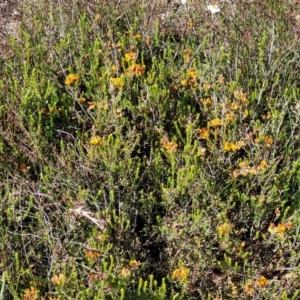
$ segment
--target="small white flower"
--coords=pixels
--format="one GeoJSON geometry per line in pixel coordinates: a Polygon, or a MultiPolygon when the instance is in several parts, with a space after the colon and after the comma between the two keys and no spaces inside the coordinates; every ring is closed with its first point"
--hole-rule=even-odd
{"type": "Polygon", "coordinates": [[[182,5],[186,5],[188,1],[189,0],[180,0],[180,1],[182,5]]]}
{"type": "Polygon", "coordinates": [[[208,4],[207,9],[213,14],[220,12],[222,10],[216,5],[209,5],[208,4]]]}

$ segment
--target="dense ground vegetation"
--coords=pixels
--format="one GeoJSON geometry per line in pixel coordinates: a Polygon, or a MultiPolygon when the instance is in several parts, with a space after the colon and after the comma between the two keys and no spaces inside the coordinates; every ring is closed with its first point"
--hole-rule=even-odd
{"type": "Polygon", "coordinates": [[[0,248],[1,299],[212,299],[299,299],[300,281],[299,248],[300,208],[300,108],[299,43],[300,6],[298,2],[269,0],[219,2],[220,12],[212,15],[206,8],[209,3],[199,0],[191,0],[186,7],[165,1],[70,0],[40,1],[22,0],[20,4],[22,13],[19,29],[10,38],[8,56],[0,61],[0,169],[1,183],[0,248]]]}

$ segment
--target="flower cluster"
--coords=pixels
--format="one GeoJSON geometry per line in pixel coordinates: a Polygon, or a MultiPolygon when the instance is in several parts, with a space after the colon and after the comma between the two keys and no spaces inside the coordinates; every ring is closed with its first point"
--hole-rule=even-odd
{"type": "Polygon", "coordinates": [[[221,10],[217,5],[208,5],[207,7],[208,11],[209,11],[213,14],[219,13],[221,10]]]}
{"type": "Polygon", "coordinates": [[[131,272],[129,268],[123,267],[121,272],[121,276],[122,278],[126,278],[131,276],[131,272]]]}
{"type": "Polygon", "coordinates": [[[225,142],[223,146],[223,149],[226,151],[230,151],[235,152],[241,149],[245,146],[245,142],[243,141],[239,141],[234,143],[230,142],[225,142]]]}
{"type": "Polygon", "coordinates": [[[124,86],[124,78],[122,77],[117,77],[115,78],[111,78],[111,82],[112,86],[117,88],[120,89],[124,86]]]}
{"type": "Polygon", "coordinates": [[[167,138],[162,138],[160,141],[160,143],[165,150],[169,153],[173,153],[177,152],[178,144],[175,142],[169,142],[167,138]]]}
{"type": "Polygon", "coordinates": [[[60,113],[61,109],[62,108],[57,108],[51,107],[47,108],[49,107],[43,107],[41,110],[42,113],[47,115],[48,116],[52,114],[53,113],[58,113],[56,114],[60,113]]]}
{"type": "Polygon", "coordinates": [[[125,75],[134,76],[140,76],[144,75],[145,71],[144,67],[142,65],[138,64],[134,64],[132,65],[126,69],[125,73],[127,74],[125,75]]]}
{"type": "Polygon", "coordinates": [[[246,93],[242,90],[244,89],[238,89],[234,91],[234,98],[242,103],[247,103],[248,99],[248,93],[246,93]]]}
{"type": "Polygon", "coordinates": [[[193,49],[187,49],[184,51],[184,55],[183,57],[185,62],[189,62],[192,56],[193,51],[191,50],[193,49]]]}
{"type": "Polygon", "coordinates": [[[202,103],[205,109],[207,110],[211,109],[213,105],[212,106],[212,102],[210,98],[208,96],[207,98],[203,98],[200,100],[202,103]]]}
{"type": "Polygon", "coordinates": [[[182,266],[178,268],[173,271],[172,276],[175,279],[182,281],[186,280],[189,274],[189,269],[183,266],[182,266]]]}
{"type": "Polygon", "coordinates": [[[74,84],[79,81],[79,76],[75,74],[72,73],[68,75],[65,81],[65,85],[68,86],[70,86],[74,84]]]}
{"type": "Polygon", "coordinates": [[[217,227],[217,229],[218,235],[223,236],[227,234],[231,231],[232,227],[233,227],[232,224],[226,222],[222,224],[217,227]]]}
{"type": "Polygon", "coordinates": [[[93,136],[90,140],[90,144],[93,145],[102,145],[103,143],[103,141],[101,137],[97,135],[95,136],[93,136]]]}
{"type": "Polygon", "coordinates": [[[129,262],[130,267],[135,268],[137,268],[140,264],[141,263],[136,260],[134,259],[129,262]]]}
{"type": "Polygon", "coordinates": [[[271,146],[273,143],[274,142],[272,137],[268,136],[261,136],[259,137],[254,139],[254,143],[257,145],[262,143],[266,145],[267,147],[271,147],[271,146]]]}
{"type": "Polygon", "coordinates": [[[187,71],[187,78],[189,79],[185,79],[181,81],[181,86],[186,87],[197,87],[199,86],[197,77],[196,70],[194,68],[187,71]]]}
{"type": "Polygon", "coordinates": [[[229,102],[225,103],[224,107],[225,119],[229,122],[231,122],[237,119],[237,118],[241,118],[245,119],[249,116],[249,112],[247,108],[248,98],[248,93],[245,93],[242,89],[238,89],[234,91],[233,96],[234,99],[230,100],[229,102]]]}
{"type": "Polygon", "coordinates": [[[252,296],[255,292],[255,290],[253,286],[253,282],[251,281],[247,282],[244,286],[244,291],[247,296],[252,296]]]}
{"type": "Polygon", "coordinates": [[[238,168],[235,170],[234,170],[233,174],[232,174],[234,178],[241,176],[255,175],[267,169],[268,167],[268,163],[264,160],[263,160],[256,166],[250,166],[248,161],[242,161],[238,164],[238,168]]]}
{"type": "Polygon", "coordinates": [[[30,287],[30,288],[25,290],[22,297],[22,300],[35,300],[39,299],[39,290],[38,290],[34,287],[30,287]]]}
{"type": "Polygon", "coordinates": [[[269,282],[267,278],[263,276],[259,276],[261,277],[257,280],[257,283],[256,281],[257,286],[264,288],[268,286],[269,282]]]}
{"type": "Polygon", "coordinates": [[[66,280],[66,276],[63,274],[58,274],[60,275],[55,275],[51,278],[51,282],[55,285],[62,285],[64,284],[66,280]]]}
{"type": "Polygon", "coordinates": [[[86,250],[86,256],[87,258],[92,260],[96,260],[100,255],[99,251],[92,250],[88,249],[90,250],[86,250]]]}
{"type": "Polygon", "coordinates": [[[216,118],[214,119],[209,122],[208,121],[208,126],[211,127],[217,127],[222,126],[223,123],[221,119],[220,118],[216,118]]]}
{"type": "MultiPolygon", "coordinates": [[[[136,52],[132,51],[125,53],[123,58],[123,62],[127,64],[128,67],[125,70],[125,74],[128,76],[140,76],[144,75],[145,71],[145,67],[140,64],[137,64],[136,61],[138,56],[136,52]]],[[[122,86],[123,82],[122,79],[117,79],[117,78],[114,80],[112,80],[112,84],[120,86],[122,86]]]]}
{"type": "Polygon", "coordinates": [[[201,128],[197,130],[198,133],[202,139],[208,139],[210,134],[208,129],[206,128],[201,128]]]}
{"type": "Polygon", "coordinates": [[[247,296],[253,296],[255,292],[255,287],[260,288],[265,288],[269,285],[269,281],[265,276],[261,275],[256,281],[257,282],[253,282],[252,280],[247,282],[244,286],[244,291],[247,296]]]}
{"type": "Polygon", "coordinates": [[[125,53],[123,60],[127,62],[136,61],[137,57],[137,53],[133,51],[132,51],[125,53]]]}
{"type": "Polygon", "coordinates": [[[88,110],[92,110],[96,109],[101,110],[108,110],[109,106],[107,102],[106,101],[98,103],[96,103],[93,101],[89,101],[86,103],[88,106],[88,110]]]}
{"type": "Polygon", "coordinates": [[[18,166],[20,171],[23,173],[25,173],[29,167],[24,163],[20,163],[18,166]]]}
{"type": "Polygon", "coordinates": [[[140,265],[141,263],[138,261],[134,259],[133,259],[129,261],[129,266],[127,267],[123,267],[121,271],[120,276],[122,278],[126,278],[130,277],[133,270],[137,269],[140,265]]]}
{"type": "Polygon", "coordinates": [[[279,236],[279,237],[284,239],[286,230],[291,230],[289,229],[293,228],[293,224],[290,222],[286,223],[281,223],[276,226],[274,223],[271,223],[268,229],[268,231],[272,234],[279,236]]]}

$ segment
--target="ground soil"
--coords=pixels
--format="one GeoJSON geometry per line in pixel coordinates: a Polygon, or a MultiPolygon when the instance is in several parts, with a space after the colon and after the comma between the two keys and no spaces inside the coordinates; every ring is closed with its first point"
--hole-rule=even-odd
{"type": "Polygon", "coordinates": [[[20,5],[20,1],[16,0],[2,0],[0,4],[0,59],[4,59],[8,57],[9,57],[10,53],[9,52],[8,41],[10,36],[12,35],[16,35],[18,31],[18,24],[20,19],[21,13],[20,8],[19,10],[20,5]]]}

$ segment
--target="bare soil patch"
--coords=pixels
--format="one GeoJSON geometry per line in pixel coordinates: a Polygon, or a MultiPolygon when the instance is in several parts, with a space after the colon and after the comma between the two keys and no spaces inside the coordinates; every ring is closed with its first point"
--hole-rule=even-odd
{"type": "Polygon", "coordinates": [[[8,57],[9,56],[9,52],[8,43],[9,36],[17,34],[18,22],[19,24],[21,13],[19,8],[21,3],[17,0],[6,0],[1,2],[0,5],[0,58],[4,59],[8,57]]]}

